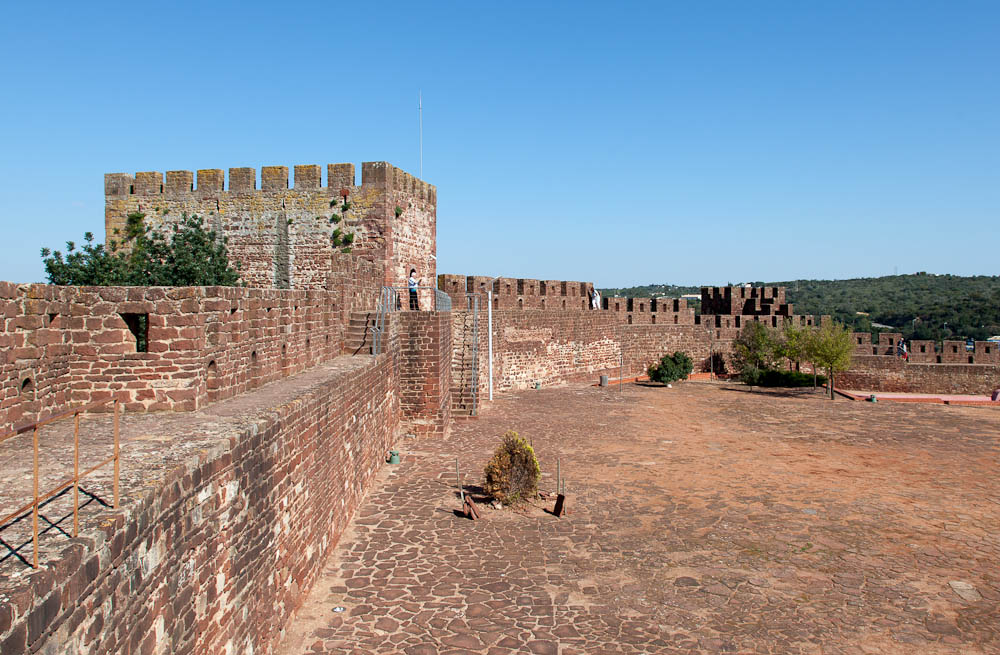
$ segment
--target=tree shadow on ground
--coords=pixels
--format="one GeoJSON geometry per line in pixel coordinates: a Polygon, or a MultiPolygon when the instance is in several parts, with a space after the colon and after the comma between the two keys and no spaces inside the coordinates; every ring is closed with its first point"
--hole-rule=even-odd
{"type": "Polygon", "coordinates": [[[740,387],[736,386],[720,386],[719,390],[737,393],[751,394],[763,396],[786,398],[806,398],[823,397],[826,393],[826,389],[822,387],[815,388],[809,387],[800,388],[786,387],[754,387],[744,386],[740,387]]]}

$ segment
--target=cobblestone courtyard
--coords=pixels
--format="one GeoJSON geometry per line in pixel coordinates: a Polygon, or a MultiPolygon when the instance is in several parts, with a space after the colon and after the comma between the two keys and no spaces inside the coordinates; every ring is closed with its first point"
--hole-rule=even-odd
{"type": "Polygon", "coordinates": [[[690,382],[671,389],[627,385],[623,391],[577,386],[504,395],[479,420],[456,423],[449,439],[403,442],[403,464],[385,468],[290,630],[282,650],[287,653],[561,653],[1000,653],[1000,485],[996,478],[1000,456],[1000,412],[993,409],[824,400],[814,393],[750,393],[740,387],[690,382]],[[493,446],[508,428],[532,440],[544,470],[543,489],[554,490],[557,458],[566,478],[572,514],[559,520],[545,511],[553,504],[544,500],[520,513],[485,508],[478,523],[456,517],[455,459],[459,458],[465,484],[474,491],[493,446]]]}

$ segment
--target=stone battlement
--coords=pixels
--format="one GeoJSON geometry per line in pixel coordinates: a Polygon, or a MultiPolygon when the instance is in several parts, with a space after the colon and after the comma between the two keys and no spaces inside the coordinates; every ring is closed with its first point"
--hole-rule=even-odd
{"type": "Polygon", "coordinates": [[[223,169],[199,169],[197,173],[187,170],[166,171],[166,175],[157,171],[136,172],[134,176],[126,173],[105,173],[105,195],[118,197],[132,195],[173,197],[184,194],[215,195],[228,192],[232,193],[298,191],[333,190],[335,196],[342,188],[368,185],[378,188],[410,194],[417,198],[436,201],[436,187],[386,162],[364,162],[362,166],[362,185],[355,185],[355,166],[351,163],[327,164],[327,185],[322,185],[322,171],[319,165],[294,165],[294,184],[290,184],[288,166],[265,166],[260,169],[259,186],[256,168],[236,167],[228,169],[229,185],[225,184],[226,174],[223,169]]]}
{"type": "MultiPolygon", "coordinates": [[[[911,340],[907,345],[908,363],[960,364],[983,364],[996,365],[1000,364],[1000,344],[989,341],[975,341],[973,350],[969,350],[964,340],[911,340]]],[[[855,332],[852,336],[854,343],[854,352],[856,356],[899,357],[899,345],[902,340],[902,333],[884,332],[878,334],[878,343],[872,343],[870,332],[855,332]]]]}
{"type": "Polygon", "coordinates": [[[436,188],[387,162],[363,162],[360,185],[356,185],[354,163],[327,164],[325,187],[319,165],[296,165],[291,183],[287,166],[264,166],[259,175],[254,168],[229,168],[227,181],[223,169],[186,170],[162,172],[114,173],[105,175],[105,239],[120,239],[130,213],[143,212],[147,226],[160,231],[178,223],[185,214],[200,216],[208,227],[227,238],[230,260],[240,265],[241,279],[252,287],[325,289],[330,259],[335,250],[331,240],[336,229],[354,235],[351,251],[383,268],[383,283],[401,285],[409,268],[416,268],[421,276],[433,277],[436,271],[436,188]],[[342,210],[342,197],[350,204],[347,211],[342,210]]]}

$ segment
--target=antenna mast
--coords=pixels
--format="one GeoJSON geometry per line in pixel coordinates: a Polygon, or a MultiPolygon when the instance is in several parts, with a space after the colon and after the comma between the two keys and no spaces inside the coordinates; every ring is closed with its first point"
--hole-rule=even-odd
{"type": "Polygon", "coordinates": [[[418,91],[418,110],[419,132],[419,163],[420,179],[423,179],[422,164],[422,91],[418,91]]]}

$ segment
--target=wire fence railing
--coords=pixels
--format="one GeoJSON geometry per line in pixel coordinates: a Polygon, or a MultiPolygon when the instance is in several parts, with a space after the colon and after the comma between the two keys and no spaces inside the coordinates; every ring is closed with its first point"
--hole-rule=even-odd
{"type": "Polygon", "coordinates": [[[72,490],[73,522],[72,537],[79,536],[79,510],[94,501],[116,510],[119,506],[120,440],[120,400],[112,398],[103,400],[91,403],[9,431],[0,436],[0,444],[28,432],[32,434],[33,471],[32,482],[32,500],[0,518],[0,535],[5,530],[30,517],[32,521],[32,539],[14,547],[0,536],[0,544],[8,550],[1,559],[0,563],[13,556],[35,569],[39,567],[39,536],[54,530],[70,536],[61,526],[62,522],[68,519],[69,515],[53,520],[41,512],[44,508],[72,490]],[[67,418],[73,418],[73,474],[56,485],[45,489],[40,489],[40,433],[42,427],[67,418]],[[105,407],[109,403],[113,403],[113,451],[111,456],[84,470],[80,471],[80,420],[82,414],[105,407]],[[111,506],[97,495],[81,486],[81,481],[108,464],[113,464],[113,500],[111,506]],[[20,552],[30,542],[33,550],[30,564],[20,552]],[[48,524],[44,529],[39,529],[39,520],[48,524]],[[80,494],[87,496],[87,500],[80,504],[80,494]]]}
{"type": "Polygon", "coordinates": [[[383,286],[380,291],[374,325],[371,329],[373,336],[373,354],[378,355],[381,351],[384,342],[386,316],[391,313],[405,311],[430,311],[447,312],[452,311],[452,299],[448,294],[434,287],[424,286],[411,287],[403,286],[397,287],[383,286]],[[427,305],[428,295],[430,296],[430,306],[427,305]]]}

